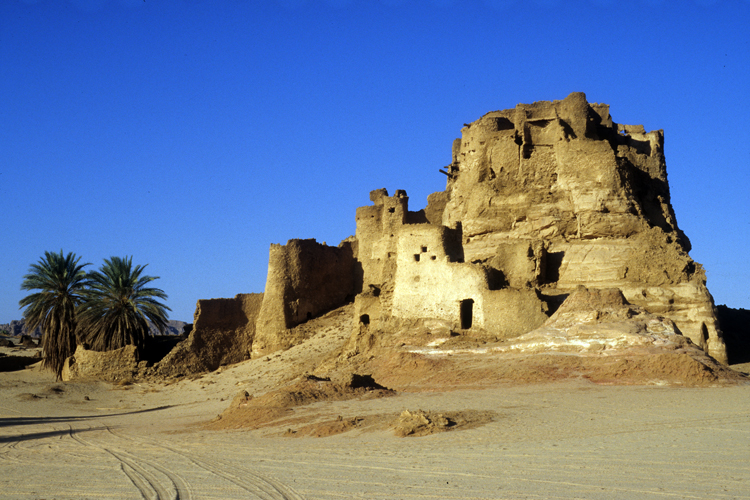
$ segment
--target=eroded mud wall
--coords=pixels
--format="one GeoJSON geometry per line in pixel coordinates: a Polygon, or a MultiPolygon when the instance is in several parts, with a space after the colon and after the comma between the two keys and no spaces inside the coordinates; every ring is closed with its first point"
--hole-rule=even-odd
{"type": "Polygon", "coordinates": [[[295,238],[284,245],[273,244],[270,249],[268,274],[263,301],[256,324],[256,334],[252,355],[257,356],[277,349],[279,332],[288,329],[353,300],[355,295],[360,292],[361,284],[357,283],[357,263],[354,257],[354,246],[349,242],[345,242],[337,248],[318,243],[313,239],[300,240],[295,238]]]}

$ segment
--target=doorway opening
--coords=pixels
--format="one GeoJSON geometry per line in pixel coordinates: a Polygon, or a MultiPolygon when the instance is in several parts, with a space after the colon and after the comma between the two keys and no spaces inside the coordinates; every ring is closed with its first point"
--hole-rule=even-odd
{"type": "Polygon", "coordinates": [[[473,306],[474,302],[473,299],[466,299],[460,301],[460,319],[461,329],[469,329],[472,327],[473,317],[473,306]]]}

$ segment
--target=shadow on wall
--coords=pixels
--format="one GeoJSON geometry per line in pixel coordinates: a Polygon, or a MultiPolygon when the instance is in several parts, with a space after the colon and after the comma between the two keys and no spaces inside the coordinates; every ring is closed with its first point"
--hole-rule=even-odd
{"type": "Polygon", "coordinates": [[[142,359],[148,362],[148,365],[151,366],[159,362],[180,342],[186,339],[188,335],[152,335],[146,338],[146,344],[142,354],[142,359]]]}
{"type": "Polygon", "coordinates": [[[546,254],[546,281],[549,283],[554,283],[560,280],[560,270],[564,256],[564,251],[559,251],[557,252],[550,252],[546,254]]]}
{"type": "Polygon", "coordinates": [[[717,314],[720,326],[723,333],[729,359],[729,364],[738,364],[750,362],[750,310],[729,308],[725,305],[719,305],[717,308],[717,314]]]}

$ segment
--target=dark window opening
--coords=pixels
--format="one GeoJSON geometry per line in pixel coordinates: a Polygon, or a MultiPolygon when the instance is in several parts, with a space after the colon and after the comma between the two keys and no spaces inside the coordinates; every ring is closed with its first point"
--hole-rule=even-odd
{"type": "Polygon", "coordinates": [[[509,130],[513,130],[515,127],[514,123],[507,118],[503,117],[495,117],[496,127],[496,131],[509,130]]]}
{"type": "Polygon", "coordinates": [[[421,249],[421,251],[424,252],[422,253],[427,252],[427,248],[426,246],[422,246],[421,249]]]}
{"type": "Polygon", "coordinates": [[[431,260],[434,260],[432,261],[436,260],[436,256],[432,255],[434,256],[431,256],[431,260]]]}
{"type": "Polygon", "coordinates": [[[469,329],[472,327],[473,317],[473,299],[467,299],[460,301],[460,317],[461,329],[469,329]]]}
{"type": "Polygon", "coordinates": [[[414,254],[414,258],[416,262],[419,262],[420,260],[420,254],[414,254]]]}
{"type": "MultiPolygon", "coordinates": [[[[487,284],[489,290],[500,290],[508,287],[509,285],[504,273],[501,270],[491,267],[486,268],[487,284]]],[[[478,263],[482,262],[475,262],[478,263]]]]}
{"type": "Polygon", "coordinates": [[[364,314],[360,316],[360,323],[362,323],[364,325],[369,325],[370,321],[369,315],[368,314],[364,314]]]}
{"type": "Polygon", "coordinates": [[[563,250],[558,252],[550,252],[546,254],[545,277],[544,276],[546,283],[553,283],[559,281],[560,277],[560,272],[564,256],[563,250]]]}
{"type": "Polygon", "coordinates": [[[395,212],[395,208],[394,207],[390,207],[389,209],[388,207],[388,211],[389,213],[393,213],[395,212]]]}

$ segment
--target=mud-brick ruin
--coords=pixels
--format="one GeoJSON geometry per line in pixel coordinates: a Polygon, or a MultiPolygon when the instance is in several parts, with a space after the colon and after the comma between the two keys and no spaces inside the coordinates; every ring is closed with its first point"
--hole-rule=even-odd
{"type": "MultiPolygon", "coordinates": [[[[257,357],[305,340],[297,325],[353,301],[352,344],[401,328],[415,328],[499,341],[517,337],[541,326],[573,290],[582,285],[593,289],[618,288],[631,304],[672,321],[681,333],[721,362],[726,362],[726,352],[703,268],[689,257],[690,243],[677,224],[671,204],[663,147],[663,130],[646,132],[642,126],[615,124],[606,104],[588,103],[583,93],[573,93],[563,100],[520,104],[513,109],[491,112],[464,127],[452,146],[452,161],[442,172],[448,176],[446,190],[429,196],[427,208],[410,212],[406,192],[380,189],[370,192],[371,205],[356,209],[356,234],[333,248],[312,240],[291,240],[285,245],[272,245],[265,293],[243,322],[241,338],[248,357],[257,357]]],[[[212,301],[201,301],[201,314],[205,314],[212,301]]],[[[196,334],[200,335],[201,317],[196,318],[196,334]]]]}

